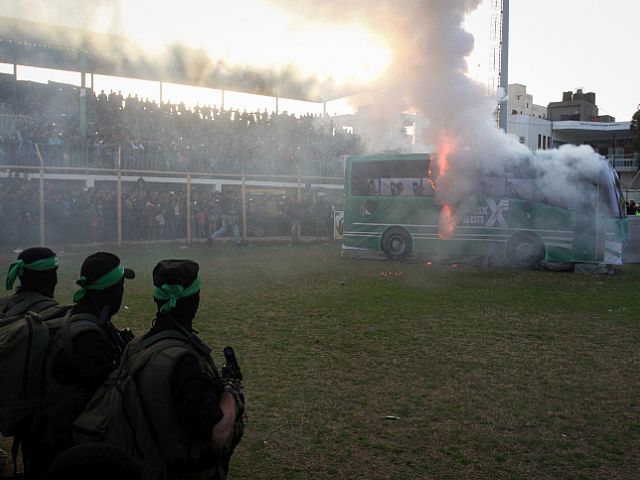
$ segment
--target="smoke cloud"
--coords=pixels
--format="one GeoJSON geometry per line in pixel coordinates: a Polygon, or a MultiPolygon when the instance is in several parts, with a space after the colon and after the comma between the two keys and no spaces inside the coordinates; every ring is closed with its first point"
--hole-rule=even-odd
{"type": "MultiPolygon", "coordinates": [[[[347,2],[336,0],[255,0],[250,4],[259,10],[246,9],[247,22],[264,13],[261,31],[324,23],[337,27],[359,25],[388,44],[392,54],[392,62],[384,75],[366,88],[370,93],[371,102],[361,113],[357,133],[363,138],[370,152],[402,149],[407,142],[403,134],[403,113],[409,109],[420,112],[425,120],[418,127],[417,135],[427,151],[438,152],[447,144],[452,145],[448,168],[448,187],[437,192],[443,202],[459,205],[473,195],[478,175],[503,172],[527,160],[547,181],[546,186],[566,196],[574,170],[587,171],[602,164],[601,158],[587,147],[563,149],[535,156],[514,138],[497,129],[493,115],[496,101],[483,95],[484,89],[467,76],[466,56],[472,52],[474,39],[462,26],[466,15],[478,7],[482,0],[355,0],[347,2]],[[291,22],[282,24],[280,18],[264,12],[278,12],[287,16],[291,22]]],[[[154,2],[99,1],[90,3],[73,0],[50,2],[43,0],[29,0],[7,4],[5,15],[68,26],[118,34],[130,33],[132,23],[139,22],[141,30],[158,21],[156,10],[168,7],[154,2]],[[134,2],[139,8],[132,12],[134,2]]],[[[305,76],[293,66],[284,62],[271,68],[260,65],[244,65],[240,68],[224,61],[233,53],[229,51],[219,61],[204,65],[188,61],[197,71],[190,74],[193,78],[217,76],[239,82],[245,78],[251,83],[262,83],[265,90],[282,90],[286,86],[303,95],[316,95],[327,99],[335,90],[335,80],[305,76]]],[[[230,8],[234,2],[204,2],[189,0],[175,10],[186,11],[180,19],[184,23],[192,20],[196,37],[203,37],[201,17],[212,31],[221,29],[224,22],[215,20],[215,12],[230,8]]],[[[240,46],[246,43],[245,37],[251,37],[257,53],[263,47],[255,37],[256,32],[245,32],[248,23],[235,26],[235,43],[240,46]]],[[[342,47],[349,52],[351,45],[346,44],[342,47]]]]}
{"type": "Polygon", "coordinates": [[[304,15],[323,16],[336,22],[361,20],[391,43],[394,59],[385,77],[372,89],[370,106],[360,112],[357,133],[364,138],[371,153],[407,148],[406,138],[402,138],[402,111],[419,111],[424,117],[418,136],[427,152],[439,153],[446,147],[449,151],[445,177],[438,180],[447,187],[436,191],[440,202],[454,206],[458,218],[473,208],[478,190],[478,177],[484,175],[502,175],[509,171],[526,168],[537,176],[537,187],[543,190],[548,198],[575,204],[585,201],[578,185],[578,174],[597,176],[604,166],[603,158],[587,146],[570,146],[533,153],[513,136],[497,129],[494,113],[497,99],[485,96],[486,87],[477,85],[467,74],[466,58],[473,50],[474,38],[462,28],[465,16],[479,6],[482,0],[419,0],[396,2],[390,0],[343,2],[336,0],[317,2],[310,0],[279,0],[281,4],[304,15]]]}

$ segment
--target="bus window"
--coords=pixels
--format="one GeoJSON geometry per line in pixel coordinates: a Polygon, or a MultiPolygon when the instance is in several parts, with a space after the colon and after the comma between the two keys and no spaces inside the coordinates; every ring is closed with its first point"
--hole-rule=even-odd
{"type": "Polygon", "coordinates": [[[380,181],[381,180],[372,178],[368,180],[367,185],[367,194],[370,195],[378,195],[380,192],[380,181]]]}
{"type": "Polygon", "coordinates": [[[401,196],[412,196],[416,195],[414,185],[415,184],[419,185],[420,178],[382,178],[380,184],[380,195],[401,196]]]}
{"type": "Polygon", "coordinates": [[[619,218],[623,216],[621,213],[620,202],[617,193],[618,184],[616,183],[617,179],[607,172],[600,176],[599,190],[599,194],[601,205],[606,209],[606,213],[614,217],[619,218]]]}
{"type": "Polygon", "coordinates": [[[401,196],[414,196],[418,190],[414,189],[414,183],[420,185],[422,177],[428,172],[428,160],[418,160],[378,161],[362,161],[353,163],[351,169],[351,195],[360,196],[378,195],[401,196]]]}
{"type": "Polygon", "coordinates": [[[421,180],[421,195],[424,196],[431,196],[431,197],[435,196],[435,192],[433,188],[433,184],[431,180],[427,177],[422,177],[421,180]]]}

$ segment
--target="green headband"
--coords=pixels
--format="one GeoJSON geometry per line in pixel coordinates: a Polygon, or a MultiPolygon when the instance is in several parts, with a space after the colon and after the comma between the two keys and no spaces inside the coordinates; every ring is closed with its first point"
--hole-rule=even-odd
{"type": "Polygon", "coordinates": [[[47,258],[41,259],[28,264],[25,264],[23,260],[19,259],[10,265],[7,276],[6,283],[6,289],[11,291],[17,277],[22,277],[25,269],[37,271],[44,271],[53,269],[57,267],[59,262],[57,256],[53,256],[47,258]]]}
{"type": "Polygon", "coordinates": [[[199,278],[197,278],[190,286],[185,289],[182,285],[171,285],[165,284],[160,287],[156,287],[154,291],[154,297],[159,300],[167,300],[160,308],[160,312],[165,313],[176,307],[176,301],[181,298],[188,297],[197,293],[200,289],[200,282],[199,278]]]}
{"type": "Polygon", "coordinates": [[[118,266],[108,273],[99,278],[89,285],[85,276],[81,276],[75,283],[81,287],[73,296],[73,301],[77,303],[85,296],[87,290],[104,290],[118,283],[124,276],[124,268],[121,263],[118,266]]]}

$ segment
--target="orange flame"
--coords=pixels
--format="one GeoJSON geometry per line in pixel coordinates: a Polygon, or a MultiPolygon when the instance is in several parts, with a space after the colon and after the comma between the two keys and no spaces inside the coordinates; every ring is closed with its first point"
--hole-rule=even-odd
{"type": "Polygon", "coordinates": [[[438,230],[438,235],[440,239],[447,240],[452,238],[455,233],[456,221],[451,208],[450,205],[445,203],[442,208],[440,214],[438,230]]]}
{"type": "Polygon", "coordinates": [[[454,143],[452,138],[444,134],[441,139],[440,144],[438,151],[438,162],[439,178],[446,176],[449,170],[449,156],[454,148],[454,143]]]}
{"type": "MultiPolygon", "coordinates": [[[[452,181],[447,176],[449,174],[449,156],[453,151],[455,146],[453,139],[444,133],[441,138],[438,154],[438,184],[442,187],[446,185],[451,185],[452,181]]],[[[451,239],[455,233],[456,223],[456,219],[450,204],[445,201],[441,210],[439,219],[438,234],[439,238],[444,240],[451,239]]]]}

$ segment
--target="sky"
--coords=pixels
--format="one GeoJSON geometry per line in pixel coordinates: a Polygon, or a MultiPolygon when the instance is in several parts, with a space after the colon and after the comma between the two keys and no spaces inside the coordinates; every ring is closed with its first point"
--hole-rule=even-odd
{"type": "MultiPolygon", "coordinates": [[[[88,8],[86,2],[64,0],[73,7],[70,12],[54,10],[59,3],[42,0],[0,0],[2,15],[72,26],[83,15],[92,15],[97,31],[111,31],[114,25],[155,45],[168,35],[158,27],[169,17],[190,27],[188,32],[174,35],[188,35],[188,41],[209,46],[219,55],[225,55],[242,64],[283,65],[290,61],[300,64],[302,71],[324,78],[332,76],[339,81],[360,82],[356,89],[366,89],[367,78],[376,79],[389,65],[393,50],[377,32],[367,30],[366,20],[342,23],[332,31],[331,41],[324,41],[326,31],[321,23],[297,20],[293,10],[281,8],[276,16],[267,0],[253,0],[249,2],[184,0],[178,18],[175,9],[163,9],[161,5],[176,5],[172,2],[137,0],[98,0],[88,8]],[[207,30],[211,17],[201,11],[202,5],[227,11],[230,21],[217,23],[215,28],[207,30]],[[137,5],[137,15],[105,14],[112,5],[137,5]],[[143,32],[130,19],[138,15],[144,15],[156,28],[143,32]],[[256,37],[260,43],[268,42],[268,50],[279,54],[269,58],[255,54],[256,37]],[[194,34],[200,24],[204,31],[214,31],[221,36],[214,41],[194,34]],[[362,53],[358,56],[340,55],[345,45],[362,53]],[[197,19],[190,17],[190,11],[200,11],[197,19]],[[251,3],[253,8],[239,8],[245,3],[251,3]],[[158,8],[148,8],[151,3],[158,8]]],[[[561,100],[562,92],[579,88],[596,93],[600,114],[613,115],[619,121],[628,121],[640,102],[640,65],[631,54],[636,48],[636,25],[640,15],[640,0],[510,0],[510,17],[509,83],[525,84],[535,103],[542,105],[561,100]]],[[[481,84],[489,80],[490,29],[492,0],[484,0],[478,9],[467,17],[465,27],[474,37],[474,52],[467,58],[469,76],[481,84]]],[[[274,109],[274,101],[266,98],[253,98],[235,94],[224,98],[227,106],[256,104],[258,108],[274,109]]],[[[124,92],[140,89],[142,97],[159,98],[157,85],[122,83],[118,85],[124,92]]],[[[194,102],[181,86],[166,85],[162,92],[166,100],[194,102]]],[[[220,91],[201,91],[201,103],[222,104],[220,91]]],[[[96,76],[94,87],[99,90],[115,84],[109,78],[96,76]]],[[[42,78],[42,72],[22,70],[22,79],[42,78]]],[[[338,104],[328,107],[328,113],[342,113],[346,105],[338,104]]],[[[296,110],[296,105],[284,103],[280,109],[296,110]]],[[[322,113],[317,106],[313,113],[322,113]]],[[[297,105],[303,110],[309,107],[297,105]]]]}
{"type": "MultiPolygon", "coordinates": [[[[551,101],[561,101],[563,92],[580,88],[595,92],[600,113],[615,116],[617,121],[629,121],[640,103],[640,64],[637,60],[638,38],[637,34],[640,17],[640,0],[510,0],[510,13],[509,83],[520,83],[527,86],[527,92],[533,95],[534,103],[545,106],[551,101]]],[[[475,36],[474,54],[468,59],[469,75],[483,82],[487,82],[490,46],[489,37],[492,1],[486,0],[467,20],[467,29],[475,36]]]]}

